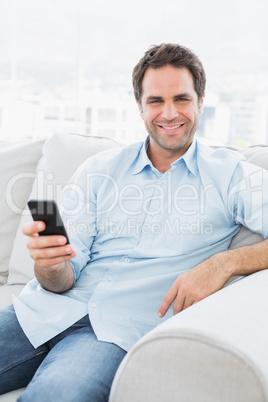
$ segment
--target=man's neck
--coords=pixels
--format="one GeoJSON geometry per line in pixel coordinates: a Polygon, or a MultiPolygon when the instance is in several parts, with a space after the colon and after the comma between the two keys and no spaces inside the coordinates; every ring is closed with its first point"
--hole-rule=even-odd
{"type": "Polygon", "coordinates": [[[172,163],[178,158],[172,158],[162,155],[156,154],[153,152],[151,152],[151,150],[150,145],[147,151],[147,154],[153,165],[159,172],[164,173],[171,168],[171,163],[172,163]]]}
{"type": "MultiPolygon", "coordinates": [[[[148,159],[149,158],[150,159],[153,165],[159,172],[164,173],[171,168],[171,164],[185,154],[185,149],[181,150],[182,149],[173,150],[165,149],[160,147],[156,147],[152,143],[151,141],[150,143],[147,150],[148,159]]],[[[190,143],[187,149],[188,149],[191,144],[190,143]]]]}

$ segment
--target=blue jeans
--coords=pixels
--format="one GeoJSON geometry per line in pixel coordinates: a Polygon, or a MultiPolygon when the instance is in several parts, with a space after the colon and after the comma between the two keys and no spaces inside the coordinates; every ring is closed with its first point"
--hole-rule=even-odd
{"type": "Polygon", "coordinates": [[[18,401],[54,402],[107,401],[109,396],[111,385],[116,371],[126,352],[117,345],[98,341],[91,326],[88,316],[84,317],[68,329],[61,333],[51,340],[35,349],[28,340],[17,321],[13,306],[0,310],[0,395],[19,388],[28,387],[20,396],[18,401]]]}

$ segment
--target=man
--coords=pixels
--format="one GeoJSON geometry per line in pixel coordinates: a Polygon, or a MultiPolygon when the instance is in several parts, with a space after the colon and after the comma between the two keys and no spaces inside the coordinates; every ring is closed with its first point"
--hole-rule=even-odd
{"type": "Polygon", "coordinates": [[[206,80],[202,64],[190,50],[179,45],[163,44],[149,49],[133,71],[134,92],[140,112],[149,136],[145,142],[95,155],[84,163],[73,176],[64,194],[62,211],[72,244],[67,245],[64,236],[37,236],[46,226],[41,222],[28,223],[23,229],[31,256],[35,261],[36,279],[30,282],[11,308],[0,311],[0,394],[29,384],[19,400],[24,401],[87,401],[106,401],[114,375],[126,352],[144,334],[164,320],[217,291],[234,275],[246,275],[268,267],[268,241],[234,250],[228,250],[229,243],[242,224],[268,238],[268,173],[246,162],[239,154],[226,150],[213,150],[204,146],[193,138],[203,107],[206,80]]]}

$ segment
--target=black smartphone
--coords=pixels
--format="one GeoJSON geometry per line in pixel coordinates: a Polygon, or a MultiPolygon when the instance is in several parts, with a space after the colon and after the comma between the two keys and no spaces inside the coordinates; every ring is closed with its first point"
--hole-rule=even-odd
{"type": "Polygon", "coordinates": [[[28,200],[28,206],[32,215],[34,221],[43,221],[47,227],[41,232],[39,232],[39,235],[61,235],[65,236],[67,240],[66,244],[70,244],[67,233],[64,226],[63,222],[58,209],[56,202],[52,200],[28,200]]]}

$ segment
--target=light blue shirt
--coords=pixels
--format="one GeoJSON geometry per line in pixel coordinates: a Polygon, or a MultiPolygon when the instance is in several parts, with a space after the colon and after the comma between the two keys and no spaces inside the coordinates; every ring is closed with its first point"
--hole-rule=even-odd
{"type": "Polygon", "coordinates": [[[20,323],[31,343],[36,347],[50,339],[87,314],[99,341],[113,342],[127,351],[142,336],[157,325],[173,315],[172,306],[163,319],[158,318],[157,313],[164,296],[178,276],[214,254],[227,249],[233,236],[238,232],[241,224],[268,238],[268,172],[247,162],[239,153],[225,149],[212,149],[201,144],[195,140],[184,155],[173,163],[170,169],[163,174],[153,166],[147,155],[148,141],[126,147],[103,152],[88,159],[77,171],[64,191],[62,212],[71,243],[78,255],[70,261],[75,274],[75,283],[72,289],[61,295],[45,291],[35,279],[28,284],[18,299],[14,299],[14,305],[20,323]]]}

